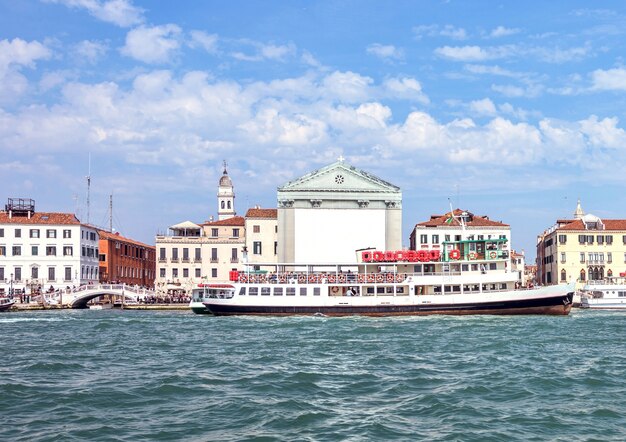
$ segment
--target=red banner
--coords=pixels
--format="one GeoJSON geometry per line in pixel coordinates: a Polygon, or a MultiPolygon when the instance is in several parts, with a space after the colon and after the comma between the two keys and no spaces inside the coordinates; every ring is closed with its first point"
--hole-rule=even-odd
{"type": "Polygon", "coordinates": [[[441,254],[439,250],[420,250],[418,251],[410,250],[404,251],[362,251],[362,262],[426,262],[439,261],[441,254]]]}

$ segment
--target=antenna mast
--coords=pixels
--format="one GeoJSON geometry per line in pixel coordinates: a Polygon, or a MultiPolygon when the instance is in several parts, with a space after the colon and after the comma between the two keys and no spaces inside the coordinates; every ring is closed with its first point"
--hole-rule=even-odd
{"type": "Polygon", "coordinates": [[[88,169],[88,174],[86,178],[87,180],[87,224],[89,224],[90,220],[90,195],[91,173],[91,156],[89,152],[88,169]]]}

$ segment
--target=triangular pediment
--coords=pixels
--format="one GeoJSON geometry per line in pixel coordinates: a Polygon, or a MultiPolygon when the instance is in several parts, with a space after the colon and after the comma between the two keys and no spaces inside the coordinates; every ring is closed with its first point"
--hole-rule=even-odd
{"type": "Polygon", "coordinates": [[[307,192],[317,191],[330,192],[399,192],[400,188],[369,173],[358,169],[343,162],[335,162],[335,163],[309,173],[278,188],[278,192],[296,192],[300,191],[307,192]]]}

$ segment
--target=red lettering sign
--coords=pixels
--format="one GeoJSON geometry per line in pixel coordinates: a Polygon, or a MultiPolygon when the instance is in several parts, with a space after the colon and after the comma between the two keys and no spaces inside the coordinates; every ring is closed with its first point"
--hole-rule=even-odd
{"type": "Polygon", "coordinates": [[[405,251],[366,251],[362,252],[362,262],[424,262],[439,261],[441,256],[440,250],[421,250],[417,251],[411,250],[405,251]]]}

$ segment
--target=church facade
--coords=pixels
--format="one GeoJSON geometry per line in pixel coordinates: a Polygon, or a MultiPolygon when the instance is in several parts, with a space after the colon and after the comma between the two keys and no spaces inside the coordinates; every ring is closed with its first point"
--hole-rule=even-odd
{"type": "Polygon", "coordinates": [[[341,157],[337,162],[309,173],[278,188],[278,226],[277,257],[279,263],[356,263],[356,251],[361,249],[398,250],[402,249],[402,194],[400,188],[367,172],[346,164],[341,157]]]}

